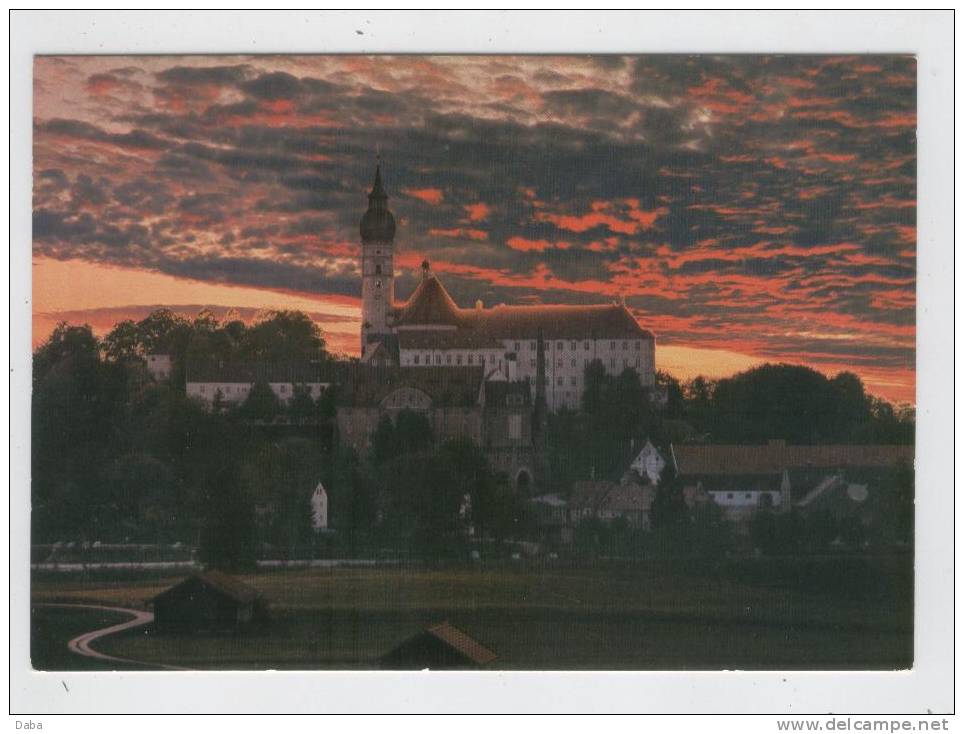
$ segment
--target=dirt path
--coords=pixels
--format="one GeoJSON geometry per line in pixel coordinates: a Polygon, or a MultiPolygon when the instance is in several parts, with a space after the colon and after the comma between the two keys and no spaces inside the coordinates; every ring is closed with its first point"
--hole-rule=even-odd
{"type": "Polygon", "coordinates": [[[152,613],[141,610],[100,605],[84,604],[52,603],[42,603],[37,606],[94,610],[132,615],[132,619],[121,623],[82,634],[68,641],[67,646],[70,651],[79,655],[104,660],[129,664],[142,665],[146,667],[157,667],[168,670],[188,670],[181,667],[156,663],[152,663],[109,655],[94,649],[91,645],[94,641],[119,632],[148,624],[153,621],[154,617],[152,613]]]}

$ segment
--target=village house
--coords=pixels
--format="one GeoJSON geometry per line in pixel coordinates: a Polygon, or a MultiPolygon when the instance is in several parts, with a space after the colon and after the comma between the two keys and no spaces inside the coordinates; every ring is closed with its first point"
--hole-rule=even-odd
{"type": "Polygon", "coordinates": [[[655,486],[634,482],[622,483],[600,480],[576,481],[570,490],[568,504],[570,521],[574,526],[592,518],[607,523],[620,519],[625,520],[628,526],[635,529],[647,530],[651,528],[650,513],[655,494],[655,486]]]}
{"type": "Polygon", "coordinates": [[[773,440],[764,445],[671,445],[671,456],[688,502],[710,500],[723,509],[726,518],[744,527],[755,512],[764,507],[777,512],[787,512],[794,508],[804,512],[810,511],[841,490],[858,497],[887,481],[900,461],[913,462],[914,446],[890,445],[829,445],[801,446],[787,445],[783,440],[773,440]]]}

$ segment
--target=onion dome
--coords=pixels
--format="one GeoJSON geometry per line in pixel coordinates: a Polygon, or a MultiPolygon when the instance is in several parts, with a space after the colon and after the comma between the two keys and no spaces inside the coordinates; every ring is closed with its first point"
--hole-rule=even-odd
{"type": "Polygon", "coordinates": [[[368,209],[363,216],[360,223],[360,234],[363,241],[392,241],[395,235],[396,227],[394,218],[387,205],[388,198],[382,185],[380,173],[380,166],[376,166],[374,185],[368,196],[369,200],[368,209]]]}

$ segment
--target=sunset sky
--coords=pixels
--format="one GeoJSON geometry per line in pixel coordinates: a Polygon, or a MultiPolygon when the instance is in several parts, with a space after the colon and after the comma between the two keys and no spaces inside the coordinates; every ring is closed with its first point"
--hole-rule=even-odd
{"type": "Polygon", "coordinates": [[[251,319],[262,308],[298,308],[313,314],[335,350],[357,354],[359,321],[358,221],[365,208],[377,154],[399,227],[396,243],[397,296],[408,297],[425,257],[459,303],[598,303],[621,297],[657,339],[657,366],[679,376],[722,376],[766,360],[805,364],[830,374],[849,368],[861,375],[871,392],[895,401],[914,402],[916,207],[916,64],[911,57],[687,57],[411,56],[183,57],[37,57],[35,64],[34,149],[34,344],[41,342],[58,320],[92,324],[101,334],[122,318],[142,318],[153,306],[169,306],[189,315],[208,305],[251,319]]]}

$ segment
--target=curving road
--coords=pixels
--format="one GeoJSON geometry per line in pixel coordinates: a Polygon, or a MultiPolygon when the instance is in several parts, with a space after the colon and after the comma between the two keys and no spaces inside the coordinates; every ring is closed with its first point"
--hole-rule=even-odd
{"type": "Polygon", "coordinates": [[[68,641],[67,646],[70,651],[80,655],[109,661],[126,663],[170,670],[189,670],[182,667],[141,661],[109,655],[94,649],[91,645],[95,640],[126,630],[149,624],[155,618],[152,613],[140,610],[102,605],[58,603],[41,603],[36,606],[83,609],[130,614],[133,618],[121,623],[82,634],[68,641]]]}

